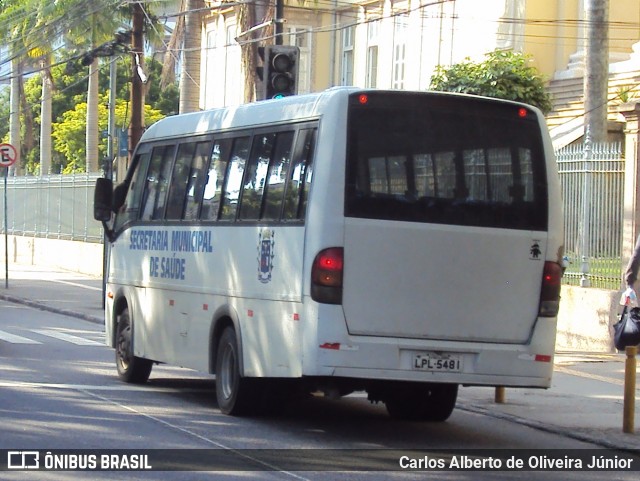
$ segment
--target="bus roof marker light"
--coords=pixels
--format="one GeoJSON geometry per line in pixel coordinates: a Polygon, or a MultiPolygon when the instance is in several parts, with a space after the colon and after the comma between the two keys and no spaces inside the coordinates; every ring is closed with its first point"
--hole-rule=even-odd
{"type": "Polygon", "coordinates": [[[366,94],[361,94],[359,97],[359,101],[361,105],[366,105],[368,102],[368,95],[366,94]]]}
{"type": "Polygon", "coordinates": [[[518,109],[518,115],[520,118],[524,118],[527,117],[528,113],[526,108],[522,107],[518,109]]]}

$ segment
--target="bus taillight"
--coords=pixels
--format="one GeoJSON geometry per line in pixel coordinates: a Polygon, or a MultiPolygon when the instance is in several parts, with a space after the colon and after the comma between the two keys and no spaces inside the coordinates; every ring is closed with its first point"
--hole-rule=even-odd
{"type": "Polygon", "coordinates": [[[341,304],[342,300],[342,289],[344,262],[344,252],[342,247],[335,247],[322,250],[316,256],[313,263],[311,275],[311,298],[317,302],[329,304],[341,304]]]}
{"type": "Polygon", "coordinates": [[[558,263],[547,261],[544,265],[540,297],[539,312],[539,316],[544,317],[553,317],[557,316],[559,310],[559,306],[561,286],[562,268],[558,263]]]}

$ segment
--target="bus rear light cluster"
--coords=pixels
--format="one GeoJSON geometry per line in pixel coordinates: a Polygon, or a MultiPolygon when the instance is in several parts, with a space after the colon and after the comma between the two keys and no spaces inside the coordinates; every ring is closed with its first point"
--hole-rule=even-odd
{"type": "Polygon", "coordinates": [[[340,247],[335,247],[322,250],[317,254],[312,265],[311,280],[311,296],[316,302],[330,304],[341,304],[342,302],[344,259],[344,250],[340,247]]]}
{"type": "Polygon", "coordinates": [[[539,312],[539,316],[544,317],[553,317],[557,316],[559,310],[559,306],[561,286],[562,268],[558,263],[547,261],[544,265],[540,295],[539,312]]]}

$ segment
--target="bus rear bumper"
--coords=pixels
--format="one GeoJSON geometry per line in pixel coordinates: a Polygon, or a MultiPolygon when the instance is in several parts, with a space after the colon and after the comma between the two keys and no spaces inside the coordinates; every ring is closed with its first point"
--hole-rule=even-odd
{"type": "Polygon", "coordinates": [[[319,343],[317,350],[317,366],[305,370],[304,375],[334,376],[344,378],[440,383],[453,383],[465,385],[548,388],[552,381],[554,351],[541,346],[554,346],[556,318],[539,318],[532,338],[528,344],[495,344],[489,343],[358,337],[350,336],[347,342],[331,342],[319,343]]]}

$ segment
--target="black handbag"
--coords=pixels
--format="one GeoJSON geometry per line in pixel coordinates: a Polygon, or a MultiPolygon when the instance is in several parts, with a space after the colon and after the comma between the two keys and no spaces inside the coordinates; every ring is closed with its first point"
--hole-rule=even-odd
{"type": "Polygon", "coordinates": [[[613,326],[614,330],[614,344],[617,350],[623,351],[628,346],[635,346],[640,344],[640,308],[636,307],[630,309],[625,305],[620,320],[613,326]]]}

